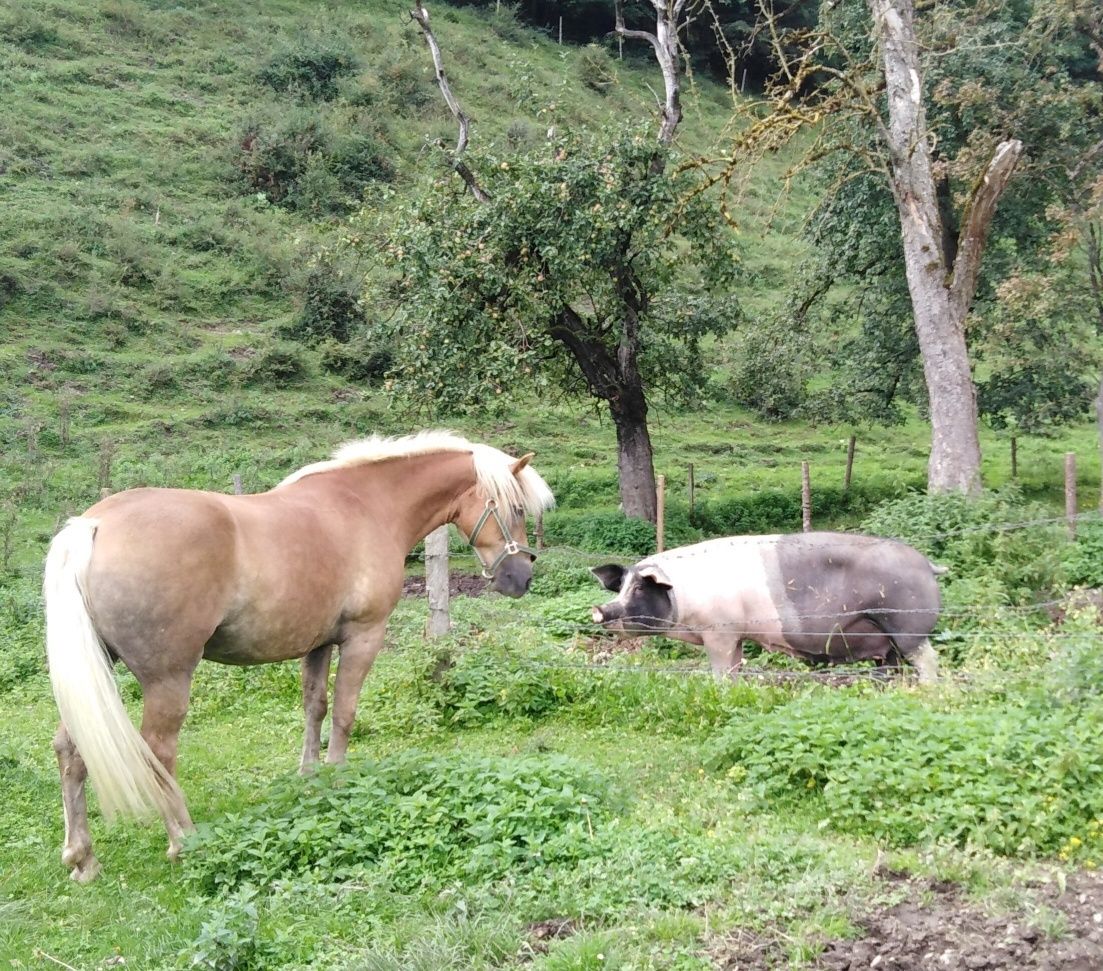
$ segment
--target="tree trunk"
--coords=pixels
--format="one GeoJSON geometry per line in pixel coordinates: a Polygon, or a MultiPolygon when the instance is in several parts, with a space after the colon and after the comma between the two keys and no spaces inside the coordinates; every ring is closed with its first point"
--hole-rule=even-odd
{"type": "Polygon", "coordinates": [[[965,336],[965,321],[975,290],[980,260],[999,196],[1006,185],[1023,146],[1015,139],[1000,144],[975,188],[960,220],[961,228],[955,244],[947,240],[931,163],[929,135],[926,124],[912,0],[867,0],[882,47],[888,102],[888,123],[880,130],[889,150],[890,182],[900,219],[906,271],[930,404],[932,441],[928,472],[928,491],[977,493],[981,487],[980,454],[976,398],[965,336]]]}
{"type": "MultiPolygon", "coordinates": [[[[1101,460],[1103,460],[1103,378],[1101,378],[1098,392],[1095,403],[1099,446],[1101,460]]],[[[1101,482],[1101,488],[1099,500],[1100,508],[1103,512],[1103,482],[1101,482]]]]}
{"type": "Polygon", "coordinates": [[[606,402],[616,430],[618,449],[619,489],[623,510],[627,516],[655,522],[657,505],[652,446],[647,425],[648,409],[644,387],[631,341],[622,342],[615,357],[606,346],[588,332],[587,323],[570,307],[563,310],[550,330],[551,336],[564,345],[582,372],[591,395],[606,402]]]}
{"type": "Polygon", "coordinates": [[[608,402],[617,434],[619,488],[624,514],[629,517],[644,519],[654,524],[657,514],[657,503],[653,453],[646,419],[647,409],[642,387],[631,391],[622,388],[622,399],[608,402]],[[633,401],[632,407],[625,408],[620,403],[626,397],[633,401]]]}

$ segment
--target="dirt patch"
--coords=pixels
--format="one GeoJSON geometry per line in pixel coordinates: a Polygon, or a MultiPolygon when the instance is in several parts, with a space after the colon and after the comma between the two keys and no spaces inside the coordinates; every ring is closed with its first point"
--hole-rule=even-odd
{"type": "Polygon", "coordinates": [[[527,929],[527,938],[529,950],[536,954],[546,953],[549,948],[549,942],[555,940],[562,939],[577,933],[579,926],[578,920],[571,918],[561,917],[548,919],[530,924],[527,929]]]}
{"type": "MultiPolygon", "coordinates": [[[[885,882],[905,890],[905,898],[892,906],[851,918],[861,931],[855,938],[829,941],[811,966],[822,971],[936,971],[1034,969],[1038,971],[1097,971],[1103,967],[1103,879],[1096,873],[1071,874],[1063,891],[1054,883],[1026,884],[1010,913],[990,911],[966,898],[957,884],[886,874],[885,882]]],[[[783,935],[738,930],[714,943],[706,953],[720,971],[759,971],[788,967],[783,935]]]]}
{"type": "MultiPolygon", "coordinates": [[[[449,588],[450,596],[478,597],[484,593],[489,583],[487,579],[479,575],[456,572],[449,572],[449,588]]],[[[409,576],[404,580],[403,591],[403,596],[426,596],[426,582],[424,576],[409,576]]]]}
{"type": "Polygon", "coordinates": [[[1095,622],[1103,625],[1103,590],[1096,588],[1089,588],[1075,591],[1068,594],[1061,603],[1048,607],[1047,612],[1052,620],[1057,625],[1063,624],[1071,612],[1083,612],[1090,609],[1096,612],[1095,622]]]}

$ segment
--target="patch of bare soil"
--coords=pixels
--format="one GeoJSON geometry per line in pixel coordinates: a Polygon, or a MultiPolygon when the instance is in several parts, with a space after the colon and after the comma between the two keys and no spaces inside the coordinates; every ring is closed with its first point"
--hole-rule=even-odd
{"type": "Polygon", "coordinates": [[[562,917],[549,919],[530,924],[527,929],[528,933],[527,938],[528,950],[535,954],[547,953],[549,947],[549,942],[565,938],[575,934],[579,928],[579,921],[573,918],[562,917]]]}
{"type": "MultiPolygon", "coordinates": [[[[1037,971],[1100,971],[1103,967],[1103,879],[1098,874],[1085,872],[1071,875],[1063,892],[1053,883],[1025,886],[1017,908],[1011,913],[993,913],[965,898],[957,884],[889,874],[886,878],[907,890],[905,899],[890,907],[853,918],[860,931],[856,938],[830,941],[812,966],[823,971],[946,971],[1033,969],[1037,971]]],[[[778,938],[763,932],[738,931],[713,944],[707,952],[715,968],[725,971],[762,971],[787,967],[786,951],[778,938]]]]}
{"type": "MultiPolygon", "coordinates": [[[[449,579],[449,586],[450,596],[456,597],[460,596],[475,597],[482,596],[490,582],[480,575],[457,572],[450,572],[449,579]]],[[[426,596],[426,582],[424,576],[409,576],[404,579],[403,596],[426,596]]]]}
{"type": "Polygon", "coordinates": [[[1071,591],[1061,603],[1048,607],[1047,612],[1055,624],[1059,625],[1063,624],[1071,612],[1083,612],[1090,609],[1095,611],[1097,624],[1103,623],[1103,590],[1096,588],[1090,588],[1071,591]]]}

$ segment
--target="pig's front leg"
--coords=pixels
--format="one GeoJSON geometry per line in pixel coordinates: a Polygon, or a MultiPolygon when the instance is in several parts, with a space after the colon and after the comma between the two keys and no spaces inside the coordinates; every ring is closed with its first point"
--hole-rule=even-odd
{"type": "Polygon", "coordinates": [[[709,657],[712,673],[719,678],[728,677],[733,680],[737,680],[743,657],[742,638],[728,634],[710,633],[704,634],[704,645],[709,657]]]}

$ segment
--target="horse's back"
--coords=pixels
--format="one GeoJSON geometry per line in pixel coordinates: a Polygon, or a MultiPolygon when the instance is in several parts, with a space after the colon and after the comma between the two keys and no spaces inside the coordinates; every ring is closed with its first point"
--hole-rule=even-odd
{"type": "MultiPolygon", "coordinates": [[[[348,603],[356,569],[354,528],[345,516],[327,514],[314,503],[279,490],[245,497],[181,489],[135,489],[108,497],[84,514],[99,521],[89,583],[89,608],[104,639],[132,670],[156,668],[158,674],[177,661],[194,667],[200,656],[233,664],[263,663],[301,656],[334,631],[348,603]]],[[[372,586],[387,586],[376,573],[372,586]]]]}

